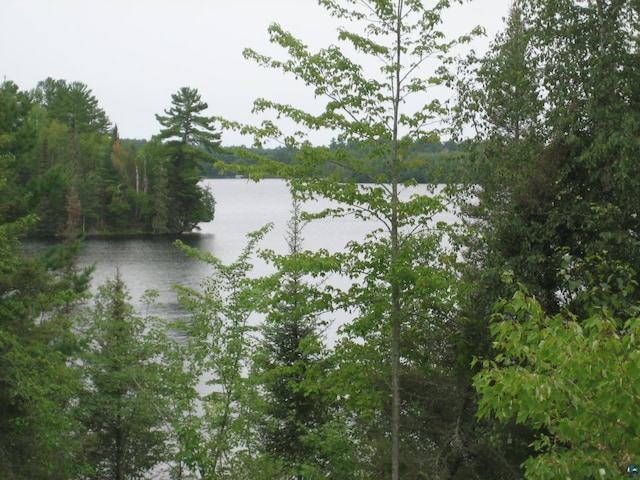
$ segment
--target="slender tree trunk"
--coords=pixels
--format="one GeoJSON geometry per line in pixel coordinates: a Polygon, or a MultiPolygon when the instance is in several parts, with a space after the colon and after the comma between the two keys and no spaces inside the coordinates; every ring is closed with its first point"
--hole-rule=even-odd
{"type": "Polygon", "coordinates": [[[399,295],[399,287],[395,279],[392,288],[392,388],[392,480],[399,480],[400,433],[400,343],[401,325],[399,295]]]}
{"type": "Polygon", "coordinates": [[[136,161],[135,166],[135,187],[136,191],[135,210],[135,216],[136,222],[139,218],[140,214],[140,204],[139,189],[140,191],[139,184],[140,184],[139,177],[139,167],[136,161]]]}
{"type": "Polygon", "coordinates": [[[394,172],[392,187],[391,246],[391,308],[392,336],[391,340],[392,384],[392,409],[391,424],[392,446],[392,480],[399,480],[400,476],[399,472],[400,444],[400,370],[401,366],[400,355],[400,341],[402,326],[402,319],[399,280],[397,276],[396,265],[399,256],[398,207],[397,157],[397,139],[394,139],[392,154],[394,158],[393,163],[394,172]]]}
{"type": "Polygon", "coordinates": [[[143,157],[143,191],[145,195],[148,194],[148,188],[149,184],[147,172],[147,162],[146,157],[147,156],[143,157]]]}
{"type": "MultiPolygon", "coordinates": [[[[115,480],[125,480],[125,476],[124,467],[125,463],[124,454],[124,433],[122,429],[118,425],[116,435],[116,455],[115,476],[115,480]]],[[[122,419],[118,419],[119,424],[122,419]]]]}
{"type": "Polygon", "coordinates": [[[392,165],[392,185],[391,244],[391,308],[392,335],[391,344],[392,380],[392,407],[391,424],[392,446],[392,467],[391,476],[392,480],[399,480],[400,476],[400,371],[401,364],[400,359],[400,341],[402,325],[399,281],[395,267],[399,255],[398,208],[398,131],[401,79],[400,75],[402,14],[403,10],[403,1],[399,0],[397,10],[396,43],[396,68],[394,77],[392,81],[395,90],[393,104],[394,111],[392,141],[391,161],[392,165]]]}

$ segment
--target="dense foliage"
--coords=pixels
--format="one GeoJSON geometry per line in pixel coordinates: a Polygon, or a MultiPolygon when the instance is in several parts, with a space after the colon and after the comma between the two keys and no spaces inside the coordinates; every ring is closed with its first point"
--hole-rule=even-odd
{"type": "MultiPolygon", "coordinates": [[[[484,360],[482,370],[473,380],[481,396],[479,413],[483,416],[495,415],[497,419],[531,425],[538,431],[532,446],[536,453],[525,461],[527,477],[536,479],[617,477],[629,465],[636,462],[639,443],[640,422],[635,407],[638,401],[637,385],[640,380],[640,365],[638,304],[629,302],[637,287],[635,273],[618,264],[611,267],[612,274],[594,279],[596,284],[575,284],[573,293],[582,296],[589,306],[581,317],[565,308],[555,315],[546,314],[539,301],[522,286],[509,300],[501,301],[491,326],[497,352],[494,360],[484,360]],[[620,297],[601,287],[615,283],[622,287],[620,297]]],[[[602,258],[588,260],[602,266],[602,258]]]]}
{"type": "Polygon", "coordinates": [[[86,432],[83,442],[83,450],[91,477],[119,480],[135,478],[173,459],[170,423],[176,412],[173,407],[179,404],[185,390],[180,388],[189,377],[181,375],[183,363],[181,358],[173,354],[172,342],[167,338],[165,327],[154,318],[138,316],[131,306],[124,282],[118,271],[115,278],[100,286],[92,308],[82,314],[80,323],[84,347],[80,355],[84,388],[80,391],[76,415],[86,432]]]}
{"type": "MultiPolygon", "coordinates": [[[[157,135],[148,140],[123,140],[117,126],[113,126],[89,88],[82,83],[48,78],[31,91],[22,91],[12,81],[4,81],[0,86],[0,153],[11,154],[8,167],[11,180],[4,194],[5,198],[24,197],[15,215],[37,214],[39,218],[33,233],[40,235],[64,235],[73,237],[80,234],[147,233],[159,234],[192,231],[200,223],[212,220],[215,208],[213,193],[203,189],[198,182],[204,176],[215,177],[225,175],[212,165],[217,160],[238,164],[252,164],[251,156],[264,156],[288,163],[292,162],[297,150],[293,148],[256,149],[244,150],[220,148],[220,135],[213,127],[214,118],[203,114],[208,107],[196,89],[184,87],[172,96],[172,106],[156,117],[161,127],[157,135]]],[[[411,160],[414,167],[403,177],[437,182],[458,174],[464,162],[457,144],[421,141],[412,146],[411,160]],[[459,162],[446,162],[453,157],[461,158],[459,162]]],[[[337,172],[345,179],[369,181],[368,177],[333,166],[326,169],[327,175],[337,172]]],[[[357,152],[361,150],[357,142],[346,145],[334,143],[331,148],[357,152]]],[[[381,161],[375,165],[382,175],[386,168],[381,161]]]]}
{"type": "Polygon", "coordinates": [[[246,57],[303,81],[324,104],[315,114],[273,100],[256,99],[254,111],[292,119],[301,129],[288,134],[271,121],[252,127],[217,118],[221,125],[254,135],[256,147],[220,150],[220,137],[196,89],[180,88],[159,120],[161,129],[150,141],[124,141],[86,85],[48,78],[28,93],[6,80],[0,87],[0,477],[9,479],[132,479],[150,475],[210,479],[428,479],[615,478],[638,460],[640,266],[638,168],[640,128],[639,9],[635,1],[515,0],[503,31],[484,57],[453,60],[452,50],[472,37],[448,40],[439,29],[450,2],[318,0],[332,16],[347,21],[350,30],[338,30],[339,43],[315,52],[276,23],[270,27],[271,41],[284,51],[284,60],[246,49],[246,57]],[[269,226],[248,235],[247,246],[231,265],[177,242],[185,253],[206,262],[211,273],[198,288],[176,287],[186,318],[170,327],[185,334],[180,343],[170,340],[165,323],[133,311],[123,279],[108,280],[91,299],[88,293],[90,270],[78,271],[73,263],[80,233],[142,232],[160,234],[191,230],[214,216],[214,198],[199,183],[202,174],[285,177],[291,190],[293,211],[284,254],[259,249],[269,226]],[[306,221],[350,215],[376,225],[368,236],[339,252],[305,251],[302,237],[306,221]],[[437,223],[437,215],[450,205],[445,190],[409,197],[402,190],[418,181],[434,181],[467,179],[457,205],[462,223],[456,230],[437,223]],[[63,245],[40,256],[20,254],[20,238],[33,233],[60,236],[63,245]],[[476,138],[460,144],[439,141],[451,116],[460,128],[475,128],[476,138]],[[321,337],[327,317],[339,311],[349,317],[330,346],[321,337]],[[312,146],[305,133],[322,128],[336,133],[330,146],[312,146]],[[459,101],[453,112],[431,92],[455,85],[459,101]],[[299,206],[318,197],[333,200],[329,209],[309,215],[299,206]],[[251,264],[258,257],[272,267],[273,274],[254,279],[251,264]],[[281,141],[282,148],[263,149],[266,139],[281,141]]]}
{"type": "Polygon", "coordinates": [[[212,160],[206,149],[216,148],[219,135],[213,132],[212,119],[200,114],[207,106],[193,89],[181,89],[172,99],[174,106],[158,119],[164,129],[148,143],[121,139],[117,126],[113,126],[89,88],[82,83],[48,78],[30,92],[21,91],[13,82],[5,81],[0,86],[0,153],[11,155],[8,167],[10,181],[2,201],[17,197],[25,197],[15,215],[34,213],[40,217],[34,232],[40,235],[64,235],[73,237],[81,233],[177,233],[192,230],[199,222],[212,220],[214,207],[213,197],[197,185],[202,163],[212,160]],[[193,128],[194,134],[184,135],[184,130],[193,128]]]}
{"type": "MultiPolygon", "coordinates": [[[[638,289],[627,287],[637,282],[637,273],[618,279],[620,264],[638,273],[640,246],[638,242],[638,150],[639,119],[638,12],[633,2],[600,0],[592,2],[521,0],[513,3],[506,30],[497,38],[487,56],[474,65],[461,83],[462,115],[476,127],[478,143],[473,156],[478,173],[473,200],[464,206],[468,222],[464,237],[466,298],[461,315],[465,320],[463,356],[467,362],[473,355],[490,360],[498,347],[500,358],[518,357],[517,362],[529,363],[517,353],[531,347],[530,355],[544,363],[548,344],[538,344],[560,317],[577,324],[596,324],[613,335],[622,334],[624,324],[633,317],[638,298],[638,289]],[[505,336],[498,326],[487,328],[495,302],[513,297],[516,284],[521,284],[540,307],[539,315],[507,315],[524,324],[520,334],[505,336]],[[594,312],[591,307],[595,295],[600,297],[601,309],[612,309],[620,330],[617,334],[602,322],[609,314],[594,312]],[[515,282],[500,281],[507,271],[515,282]]],[[[490,388],[483,386],[484,406],[496,408],[496,414],[506,423],[495,428],[504,461],[517,464],[532,454],[528,446],[536,436],[546,435],[551,441],[531,444],[552,455],[526,461],[530,478],[596,477],[594,469],[588,476],[581,468],[583,444],[560,434],[554,439],[547,430],[556,426],[523,417],[508,418],[498,399],[509,398],[515,385],[495,381],[490,388]],[[568,449],[563,459],[552,456],[561,442],[568,449]],[[506,450],[507,440],[523,447],[506,450]],[[514,419],[526,427],[506,426],[514,419]],[[541,465],[552,458],[559,463],[541,465]]],[[[556,397],[539,397],[540,406],[579,420],[576,410],[556,405],[556,397]]],[[[528,367],[535,375],[544,375],[546,367],[536,363],[528,367]]],[[[584,335],[598,342],[601,334],[585,328],[584,335]]],[[[603,458],[603,465],[611,473],[612,457],[603,458]]],[[[560,346],[553,353],[561,370],[560,346]]],[[[625,361],[615,354],[604,362],[625,361]]],[[[604,447],[626,451],[626,444],[604,447]]],[[[537,389],[536,382],[525,381],[526,388],[537,389]]],[[[617,469],[623,469],[622,457],[618,457],[617,469]]],[[[578,327],[567,322],[568,331],[578,327]]]]}
{"type": "MultiPolygon", "coordinates": [[[[82,430],[72,411],[75,395],[81,384],[80,377],[69,363],[78,349],[70,317],[73,307],[84,298],[89,272],[77,272],[70,268],[70,260],[77,245],[57,249],[39,258],[26,258],[20,254],[18,239],[37,221],[33,216],[14,218],[14,212],[23,202],[16,196],[14,201],[0,204],[0,432],[0,477],[8,479],[71,479],[83,468],[83,458],[80,454],[82,443],[78,435],[82,430]]],[[[7,177],[7,166],[13,159],[0,155],[0,190],[6,193],[7,177]]]]}

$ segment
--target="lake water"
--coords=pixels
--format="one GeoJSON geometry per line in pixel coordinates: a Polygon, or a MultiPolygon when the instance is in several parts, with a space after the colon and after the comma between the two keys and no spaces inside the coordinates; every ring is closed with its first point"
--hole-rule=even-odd
{"type": "MultiPolygon", "coordinates": [[[[234,261],[246,245],[246,235],[271,222],[275,225],[258,246],[286,254],[287,249],[286,238],[287,223],[291,217],[292,203],[286,182],[276,179],[263,180],[257,183],[244,179],[214,179],[204,181],[211,189],[216,201],[215,219],[211,222],[200,225],[201,231],[173,238],[165,237],[90,238],[86,240],[78,259],[78,266],[96,265],[92,285],[93,291],[108,278],[114,278],[118,269],[127,286],[134,306],[140,307],[140,298],[149,288],[159,292],[158,302],[163,309],[151,313],[166,317],[173,317],[181,313],[173,286],[177,284],[196,289],[210,272],[209,266],[201,261],[187,256],[174,245],[175,238],[180,238],[185,244],[213,254],[227,264],[234,261]]],[[[337,219],[323,219],[312,222],[303,230],[304,248],[311,250],[324,248],[332,252],[342,250],[348,241],[361,239],[377,225],[349,217],[337,219]]],[[[251,276],[258,276],[270,273],[268,267],[257,260],[251,276]]],[[[318,211],[329,203],[313,203],[304,205],[305,210],[318,211]]],[[[405,193],[427,193],[427,185],[420,185],[405,193]]]]}
{"type": "MultiPolygon", "coordinates": [[[[275,225],[258,246],[263,249],[270,249],[280,253],[287,253],[286,233],[287,223],[291,217],[292,203],[286,183],[280,180],[264,180],[258,183],[240,179],[205,180],[216,200],[215,221],[203,224],[199,232],[174,238],[148,236],[112,238],[87,238],[77,260],[78,267],[95,266],[92,284],[93,291],[108,278],[114,278],[118,270],[127,285],[133,306],[141,311],[140,297],[149,289],[158,290],[158,308],[149,313],[167,319],[174,319],[185,314],[180,307],[173,286],[177,284],[197,289],[204,278],[211,273],[209,265],[185,255],[173,243],[179,237],[185,244],[213,254],[226,264],[233,263],[246,245],[246,235],[271,222],[275,225]]],[[[367,223],[352,217],[316,220],[303,229],[303,248],[311,250],[324,248],[332,252],[342,250],[349,241],[362,239],[378,224],[367,223]]],[[[332,312],[332,318],[324,318],[334,323],[325,332],[328,343],[335,339],[336,327],[348,320],[347,312],[332,312]]],[[[25,242],[25,250],[36,253],[48,246],[45,241],[32,240],[25,242]]],[[[258,276],[270,273],[268,266],[256,260],[252,275],[258,276]]],[[[317,211],[330,205],[328,201],[303,205],[306,211],[317,211]]],[[[420,185],[404,192],[404,196],[414,193],[428,194],[427,185],[420,185]]],[[[456,216],[446,214],[438,216],[439,220],[454,221],[456,216]]],[[[347,287],[345,279],[332,279],[332,283],[347,287]]],[[[199,388],[203,394],[213,387],[205,386],[204,379],[199,388]]],[[[169,478],[163,473],[159,473],[157,478],[169,478]]]]}

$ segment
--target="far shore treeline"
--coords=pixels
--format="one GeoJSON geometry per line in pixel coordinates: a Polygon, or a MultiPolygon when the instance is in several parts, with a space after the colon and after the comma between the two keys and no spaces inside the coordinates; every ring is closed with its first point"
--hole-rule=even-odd
{"type": "MultiPolygon", "coordinates": [[[[202,188],[199,182],[203,177],[216,178],[235,175],[230,171],[216,167],[217,163],[245,166],[254,162],[256,156],[285,163],[292,163],[298,150],[292,148],[242,148],[246,154],[238,153],[239,147],[221,147],[221,133],[216,132],[213,116],[204,115],[208,105],[195,89],[184,87],[172,96],[169,110],[158,105],[158,133],[150,139],[130,139],[113,124],[88,85],[75,81],[47,78],[30,91],[21,90],[13,81],[5,80],[0,87],[0,133],[0,142],[1,168],[6,171],[10,187],[3,192],[4,198],[25,198],[13,211],[15,218],[34,213],[40,218],[31,234],[39,236],[62,235],[72,237],[82,234],[174,234],[193,230],[201,222],[210,221],[214,215],[214,193],[202,188]]],[[[444,143],[431,138],[413,143],[409,167],[402,175],[420,182],[441,183],[455,175],[463,157],[461,147],[452,141],[444,143]]],[[[327,168],[327,174],[337,174],[345,181],[370,182],[371,178],[359,177],[357,173],[334,166],[327,168]]],[[[363,155],[363,149],[356,143],[345,144],[332,142],[327,148],[333,150],[342,149],[351,156],[363,155]]],[[[381,159],[378,168],[381,178],[389,172],[381,159]]]]}

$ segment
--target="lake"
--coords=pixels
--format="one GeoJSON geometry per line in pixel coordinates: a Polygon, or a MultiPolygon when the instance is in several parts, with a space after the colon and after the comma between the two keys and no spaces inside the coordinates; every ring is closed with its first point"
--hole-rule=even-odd
{"type": "MultiPolygon", "coordinates": [[[[175,238],[180,238],[185,244],[213,254],[226,264],[233,262],[245,247],[247,234],[256,230],[271,222],[275,225],[258,246],[285,254],[287,250],[286,237],[287,223],[291,217],[292,202],[286,183],[278,179],[267,179],[257,183],[244,179],[211,179],[203,181],[211,190],[217,202],[214,221],[200,225],[200,231],[178,237],[154,237],[150,236],[107,238],[88,238],[83,246],[77,262],[80,267],[95,265],[92,286],[93,291],[108,278],[114,278],[118,269],[127,286],[132,298],[131,303],[138,309],[141,305],[139,300],[146,290],[153,289],[159,292],[158,302],[163,309],[151,313],[170,318],[182,314],[173,285],[178,284],[196,289],[205,277],[211,273],[209,266],[201,261],[187,256],[174,245],[175,238]]],[[[333,252],[341,250],[349,241],[361,239],[377,225],[350,217],[316,220],[303,229],[303,248],[313,250],[324,248],[333,252]]],[[[260,261],[255,261],[252,277],[270,273],[269,267],[260,261]]],[[[317,211],[330,204],[326,201],[304,204],[306,210],[317,211]]],[[[427,193],[427,185],[419,185],[404,193],[427,193]]],[[[39,249],[43,246],[41,242],[36,242],[39,249]]]]}

